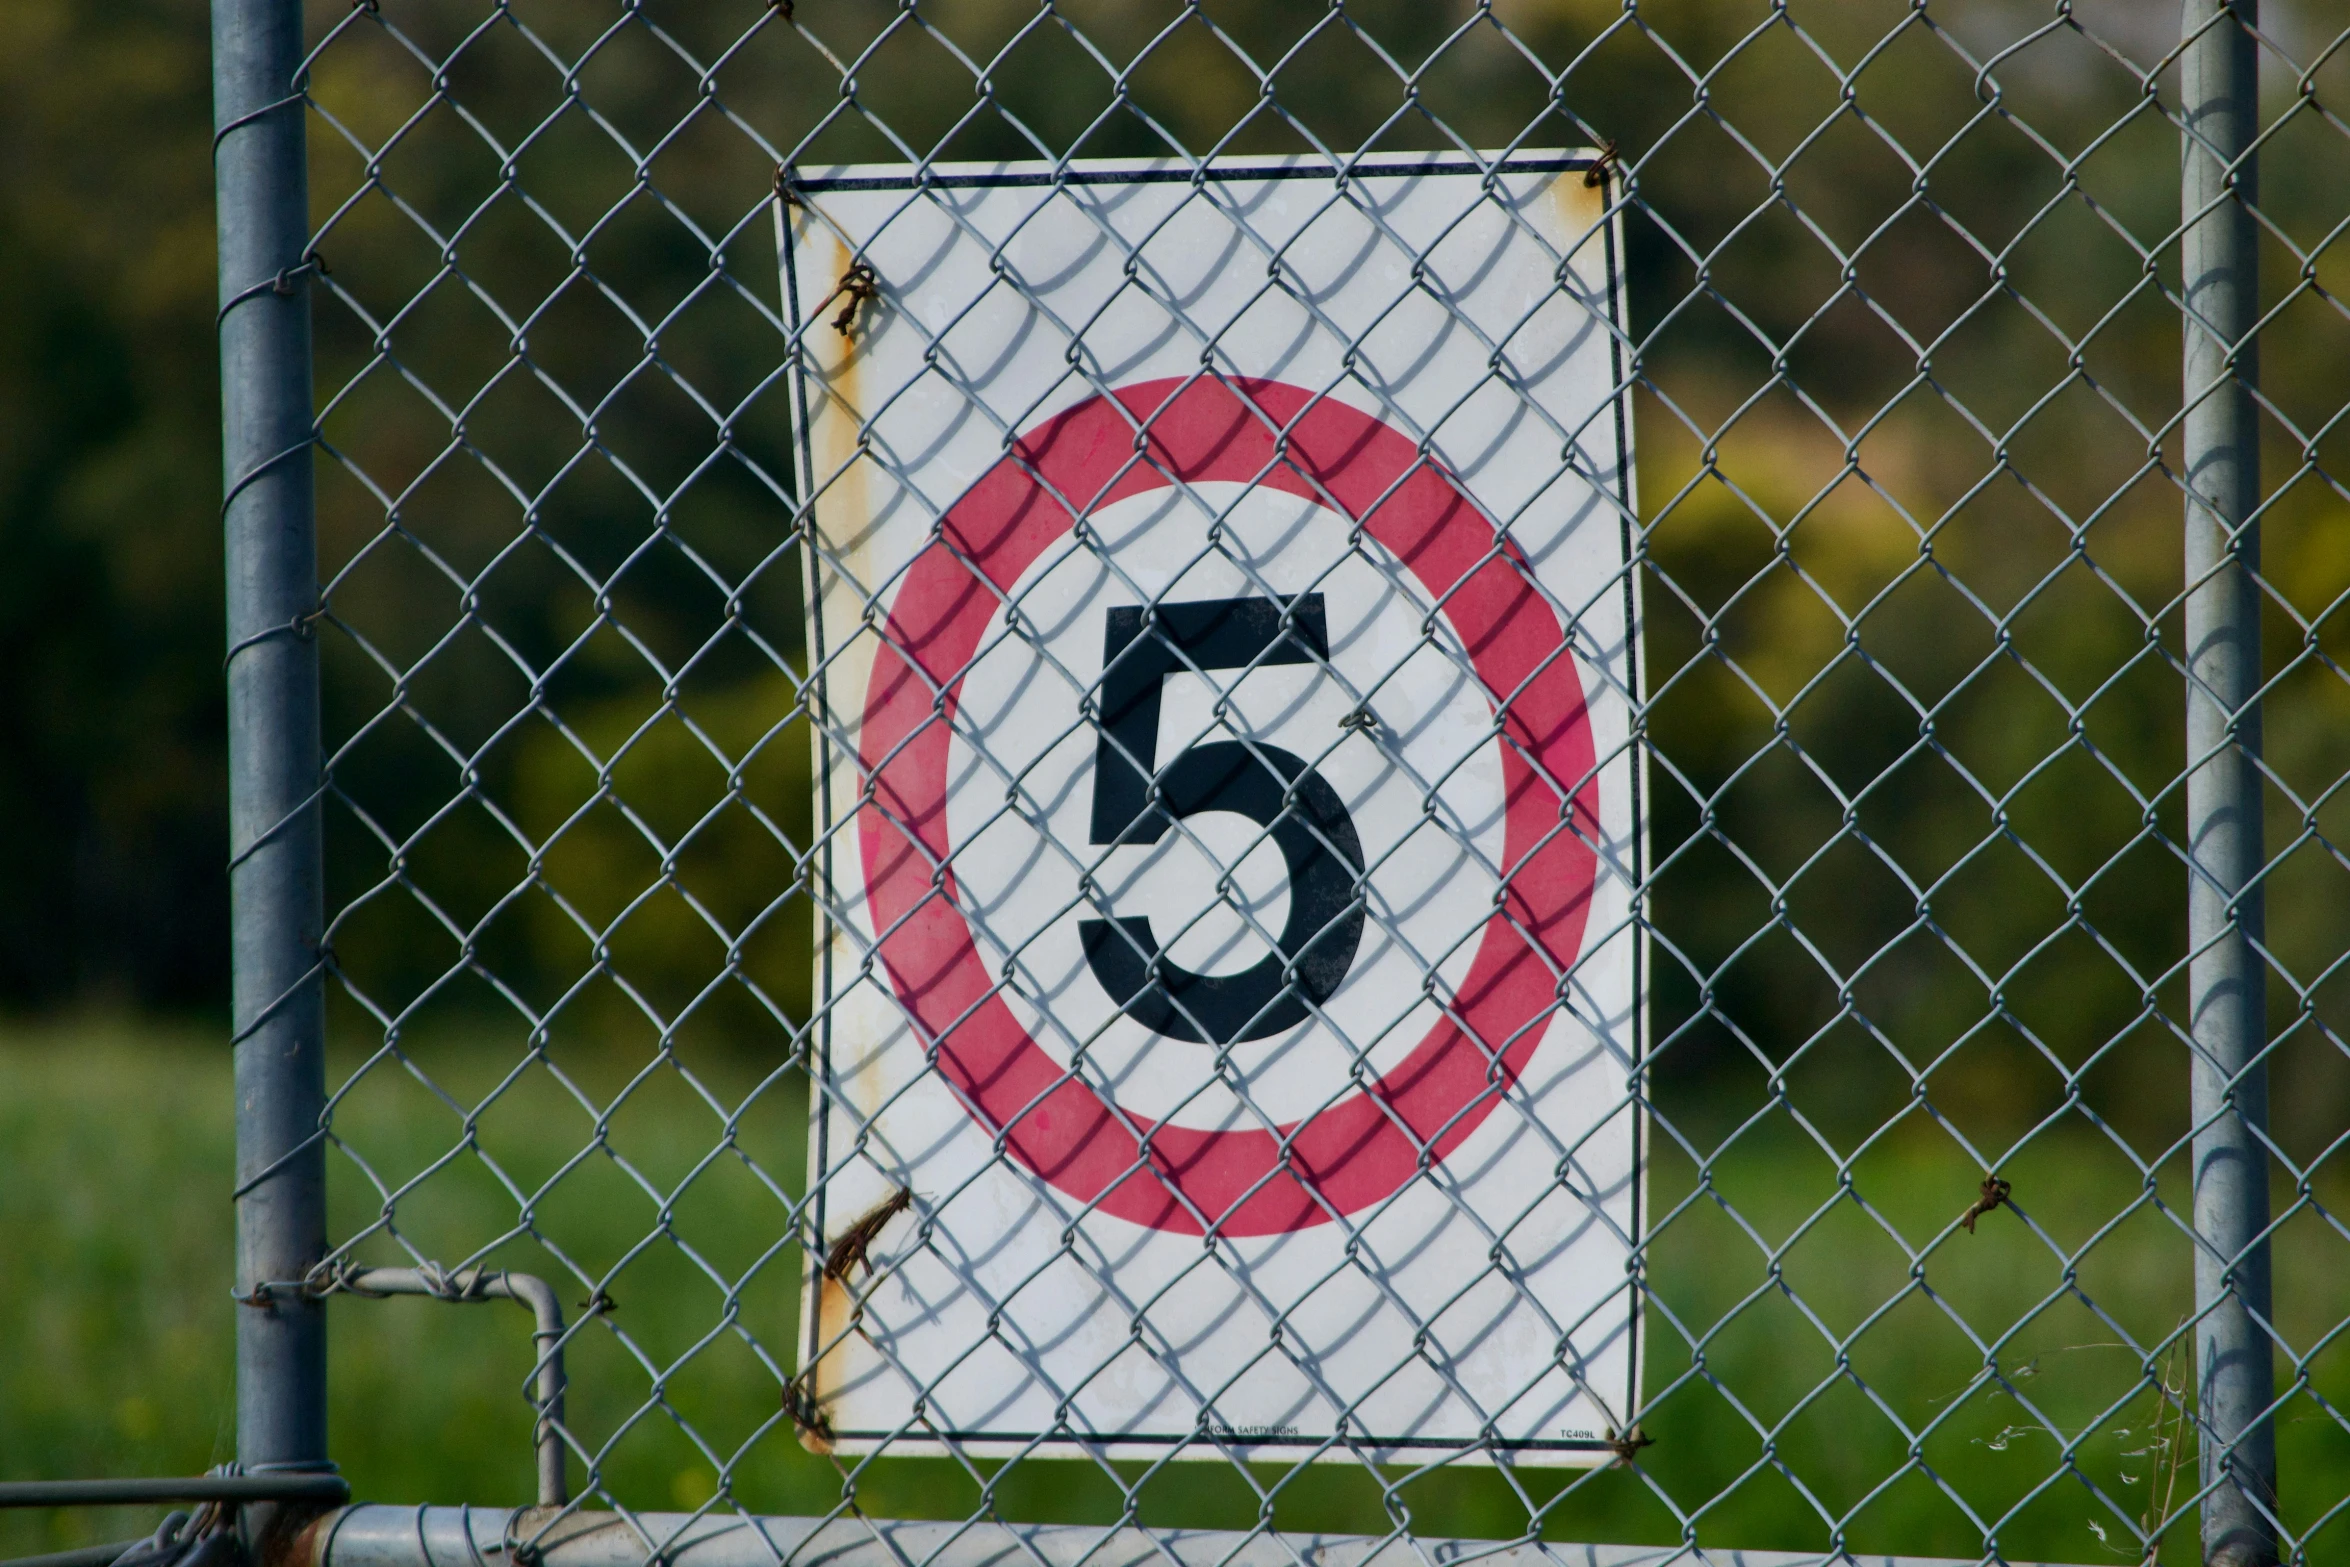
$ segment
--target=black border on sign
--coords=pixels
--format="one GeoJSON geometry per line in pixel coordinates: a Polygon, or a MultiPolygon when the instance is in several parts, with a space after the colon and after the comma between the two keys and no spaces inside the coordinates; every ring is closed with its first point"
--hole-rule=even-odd
{"type": "MultiPolygon", "coordinates": [[[[1322,179],[1340,183],[1356,177],[1389,177],[1446,173],[1532,173],[1589,171],[1604,161],[1587,154],[1565,156],[1496,159],[1489,167],[1464,158],[1426,158],[1363,162],[1340,172],[1325,164],[1256,163],[1240,158],[1198,170],[1178,166],[1138,169],[1090,169],[1074,166],[1064,173],[1044,170],[997,173],[979,171],[898,175],[857,175],[801,180],[786,168],[781,181],[785,193],[908,189],[1040,188],[1067,185],[1107,185],[1220,182],[1238,179],[1322,179]]],[[[1603,175],[1603,184],[1612,178],[1612,170],[1603,175]]]]}
{"type": "MultiPolygon", "coordinates": [[[[1587,154],[1497,158],[1487,165],[1466,157],[1370,159],[1342,169],[1319,163],[1224,161],[1203,167],[936,172],[798,179],[788,167],[778,169],[778,235],[787,329],[795,345],[812,324],[801,320],[790,210],[801,192],[976,189],[1313,179],[1341,184],[1361,178],[1443,174],[1583,173],[1600,189],[1613,398],[1628,704],[1638,714],[1642,669],[1629,440],[1631,387],[1626,380],[1623,260],[1619,243],[1618,184],[1610,156],[1587,154]]],[[[839,1428],[831,1436],[841,1442],[941,1441],[1108,1450],[1214,1444],[1235,1449],[1364,1448],[1396,1452],[1615,1451],[1616,1443],[1605,1439],[1382,1438],[1345,1431],[1308,1435],[1243,1435],[1210,1425],[1187,1433],[1024,1432],[944,1429],[925,1423],[895,1430],[839,1428]]],[[[832,743],[820,717],[830,711],[820,597],[822,561],[814,529],[807,362],[803,349],[793,348],[791,369],[796,495],[804,529],[808,644],[816,701],[814,799],[823,887],[833,888],[832,743]]],[[[1639,1010],[1632,1029],[1633,1083],[1645,1083],[1649,1040],[1647,982],[1648,924],[1637,903],[1648,870],[1644,800],[1647,748],[1635,725],[1625,741],[1632,748],[1634,985],[1639,1010]]],[[[1644,1359],[1642,1352],[1647,1124],[1644,1088],[1633,1108],[1632,1228],[1634,1256],[1625,1430],[1638,1429],[1644,1359]]],[[[811,1076],[812,1151],[820,1169],[829,1169],[829,1102],[819,1087],[831,1074],[832,1015],[826,1007],[817,1032],[817,1073],[811,1076]]],[[[820,1290],[827,1189],[820,1181],[812,1194],[814,1246],[808,1247],[803,1292],[820,1290]]],[[[820,1005],[833,991],[832,943],[819,933],[820,1005]]],[[[821,1313],[811,1312],[800,1377],[820,1358],[821,1313]]],[[[819,903],[820,926],[830,922],[829,908],[819,903]]]]}

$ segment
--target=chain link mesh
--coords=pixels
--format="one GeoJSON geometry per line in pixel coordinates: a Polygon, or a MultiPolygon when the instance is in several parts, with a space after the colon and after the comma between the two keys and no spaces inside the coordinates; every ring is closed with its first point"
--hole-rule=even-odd
{"type": "MultiPolygon", "coordinates": [[[[575,1298],[563,1437],[587,1505],[1307,1529],[2140,1561],[2199,1559],[2185,821],[2180,48],[2176,8],[2143,4],[1249,3],[795,0],[601,5],[395,0],[314,10],[310,68],[331,968],[333,1277],[357,1265],[536,1272],[575,1298]],[[1475,1452],[1404,1466],[1332,1446],[1272,1462],[1211,1431],[1167,1459],[818,1456],[793,1418],[799,1290],[830,1244],[806,1178],[822,907],[808,595],[886,589],[812,553],[807,502],[831,476],[796,469],[788,377],[826,321],[793,328],[778,291],[773,204],[784,170],[840,163],[1132,156],[1182,159],[1602,147],[1627,245],[1626,373],[1641,443],[1635,542],[1648,688],[1633,723],[1650,787],[1651,864],[1631,893],[1652,969],[1650,1054],[1628,1084],[1648,1125],[1647,1219],[1633,1271],[1647,1337],[1643,1400],[1609,1468],[1541,1471],[1475,1452]]],[[[2325,1560],[2345,1536],[2345,1250],[2344,784],[2350,777],[2342,464],[2350,35],[2330,5],[2269,3],[2259,24],[2259,576],[2268,1080],[2278,1534],[2296,1560],[2325,1560]]]]}

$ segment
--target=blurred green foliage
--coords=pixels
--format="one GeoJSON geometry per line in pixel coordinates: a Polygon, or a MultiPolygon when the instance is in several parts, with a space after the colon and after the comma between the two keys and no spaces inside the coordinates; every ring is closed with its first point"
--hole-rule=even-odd
{"type": "Polygon", "coordinates": [[[0,20],[0,434],[0,764],[0,1002],[16,1006],[96,999],[179,1006],[214,1004],[225,994],[225,817],[216,408],[207,41],[202,8],[166,0],[88,7],[61,0],[11,0],[0,20]]]}

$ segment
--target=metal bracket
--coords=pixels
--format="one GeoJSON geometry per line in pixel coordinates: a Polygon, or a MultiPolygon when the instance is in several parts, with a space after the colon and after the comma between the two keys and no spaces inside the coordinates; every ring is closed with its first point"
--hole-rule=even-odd
{"type": "Polygon", "coordinates": [[[566,1464],[562,1428],[566,1382],[563,1353],[565,1323],[558,1296],[545,1280],[525,1273],[463,1269],[449,1274],[413,1268],[354,1268],[337,1271],[315,1294],[341,1293],[372,1297],[403,1295],[424,1296],[459,1304],[497,1299],[515,1301],[534,1314],[533,1340],[537,1350],[534,1445],[537,1453],[537,1505],[560,1507],[568,1503],[566,1464]]]}

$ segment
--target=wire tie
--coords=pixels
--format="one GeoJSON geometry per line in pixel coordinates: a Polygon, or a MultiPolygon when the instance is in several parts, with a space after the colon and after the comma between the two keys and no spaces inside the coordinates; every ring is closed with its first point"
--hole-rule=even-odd
{"type": "Polygon", "coordinates": [[[1605,1442],[1620,1464],[1630,1467],[1635,1461],[1636,1455],[1641,1449],[1654,1445],[1654,1439],[1647,1435],[1639,1425],[1635,1424],[1619,1437],[1611,1429],[1605,1442]]]}
{"type": "Polygon", "coordinates": [[[1982,1181],[1978,1198],[1968,1209],[1960,1221],[1963,1228],[1971,1234],[1975,1232],[1977,1218],[2003,1205],[2007,1205],[2011,1190],[2011,1183],[1995,1174],[1988,1174],[1982,1181]]]}
{"type": "Polygon", "coordinates": [[[298,281],[306,274],[328,275],[328,269],[323,257],[316,252],[311,252],[296,266],[279,271],[270,287],[270,291],[278,297],[293,297],[297,291],[298,281]]]}
{"type": "Polygon", "coordinates": [[[785,1413],[804,1436],[812,1436],[828,1446],[835,1440],[833,1430],[827,1417],[801,1379],[795,1378],[784,1385],[782,1392],[782,1406],[785,1413]]]}
{"type": "Polygon", "coordinates": [[[836,290],[836,297],[845,293],[847,299],[832,324],[836,332],[845,338],[853,335],[856,314],[860,306],[875,299],[878,292],[878,278],[873,268],[866,262],[860,261],[853,264],[842,277],[836,290]]]}

